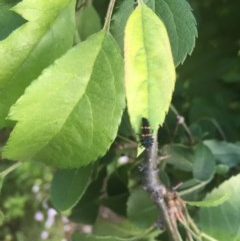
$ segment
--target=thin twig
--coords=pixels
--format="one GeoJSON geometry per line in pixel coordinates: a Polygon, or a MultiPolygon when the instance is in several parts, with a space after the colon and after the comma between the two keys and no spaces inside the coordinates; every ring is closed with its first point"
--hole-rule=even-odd
{"type": "MultiPolygon", "coordinates": [[[[183,127],[189,139],[190,144],[192,145],[194,144],[194,140],[188,127],[185,122],[182,122],[181,124],[183,127]]],[[[170,108],[174,114],[178,117],[180,116],[178,112],[174,106],[172,105],[171,104],[170,108]]]]}

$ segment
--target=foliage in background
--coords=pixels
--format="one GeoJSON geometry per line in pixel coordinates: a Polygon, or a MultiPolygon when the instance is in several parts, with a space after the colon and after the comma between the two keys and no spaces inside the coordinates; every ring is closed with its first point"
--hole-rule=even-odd
{"type": "MultiPolygon", "coordinates": [[[[73,241],[116,240],[166,240],[165,233],[155,230],[156,210],[150,198],[141,189],[141,173],[138,167],[143,157],[137,154],[139,117],[132,121],[130,112],[131,125],[127,112],[122,110],[124,106],[123,76],[124,31],[126,22],[136,6],[134,1],[128,0],[117,1],[109,30],[117,42],[102,33],[109,0],[80,1],[76,7],[76,22],[74,18],[74,1],[63,0],[39,5],[38,12],[32,12],[31,8],[32,0],[25,0],[15,9],[20,15],[8,9],[18,1],[0,1],[0,96],[1,149],[6,143],[10,131],[12,136],[3,155],[16,160],[34,159],[53,164],[59,167],[77,167],[82,163],[86,164],[95,161],[92,165],[70,170],[59,169],[54,175],[51,188],[52,202],[56,209],[66,212],[74,230],[78,230],[82,225],[92,225],[92,235],[86,235],[76,231],[73,237],[73,241]],[[5,120],[9,107],[16,103],[10,111],[10,119],[19,121],[16,126],[14,122],[5,120]],[[79,80],[76,76],[86,75],[85,84],[79,87],[79,80]],[[96,106],[95,113],[91,120],[90,103],[96,106]],[[50,13],[48,8],[51,4],[56,5],[50,13]],[[57,75],[56,83],[50,81],[57,75]],[[88,39],[88,35],[99,32],[88,39]],[[28,39],[28,46],[22,46],[28,39]],[[10,48],[13,54],[7,54],[10,48]],[[93,142],[92,148],[86,149],[93,142]]],[[[173,1],[167,0],[145,0],[145,2],[165,24],[172,50],[174,63],[177,71],[177,78],[171,107],[163,125],[158,132],[159,154],[165,158],[160,165],[159,175],[163,183],[169,187],[173,187],[180,182],[183,182],[178,191],[182,198],[191,201],[201,208],[189,207],[189,212],[201,229],[220,241],[231,240],[239,240],[238,226],[240,214],[238,189],[239,185],[240,149],[240,106],[239,93],[240,89],[239,54],[240,41],[239,30],[240,24],[238,11],[240,4],[237,0],[230,2],[213,0],[189,1],[190,5],[184,0],[173,1]],[[196,21],[198,26],[198,38],[195,46],[196,21]],[[205,206],[199,200],[205,200],[205,206]],[[214,208],[214,203],[221,204],[214,208]],[[185,57],[192,53],[191,57],[185,57]]],[[[30,192],[34,183],[42,186],[50,182],[52,169],[33,162],[24,164],[15,172],[7,176],[2,176],[3,185],[0,200],[0,209],[4,216],[0,239],[6,241],[13,229],[16,233],[12,239],[17,241],[32,240],[44,229],[44,225],[33,225],[32,220],[44,199],[48,200],[49,188],[40,190],[40,200],[30,192]]],[[[150,91],[151,104],[146,103],[145,96],[138,103],[140,109],[151,108],[158,114],[162,111],[159,104],[165,97],[154,98],[150,91]]],[[[60,240],[59,233],[62,223],[55,225],[57,231],[53,230],[50,240],[60,240]]],[[[154,52],[159,46],[152,45],[146,41],[144,45],[153,49],[147,53],[154,52]]],[[[9,162],[1,161],[1,171],[9,167],[9,162]]],[[[151,123],[160,123],[158,118],[150,117],[151,123]]],[[[156,33],[149,26],[147,37],[156,33]]],[[[152,37],[155,45],[161,39],[152,37]]],[[[159,88],[155,81],[154,87],[159,88]]]]}

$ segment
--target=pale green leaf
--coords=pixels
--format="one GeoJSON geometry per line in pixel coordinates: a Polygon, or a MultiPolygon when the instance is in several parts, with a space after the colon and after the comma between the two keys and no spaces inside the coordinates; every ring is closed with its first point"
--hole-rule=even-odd
{"type": "Polygon", "coordinates": [[[0,74],[0,127],[7,124],[5,119],[12,104],[23,94],[24,90],[30,83],[34,79],[41,73],[41,71],[64,53],[72,46],[74,35],[74,9],[75,1],[71,0],[56,0],[46,1],[24,0],[14,7],[13,10],[25,19],[29,21],[10,34],[7,38],[0,42],[0,61],[1,65],[0,74]]]}
{"type": "Polygon", "coordinates": [[[50,66],[26,91],[11,110],[10,115],[10,119],[18,121],[3,152],[5,158],[24,161],[33,159],[61,167],[77,167],[88,164],[104,154],[110,146],[116,136],[117,131],[121,116],[125,103],[124,99],[123,72],[123,64],[119,49],[116,43],[111,35],[102,31],[89,38],[72,49],[60,59],[56,61],[54,65],[50,66]]]}
{"type": "Polygon", "coordinates": [[[212,200],[217,199],[225,195],[230,195],[230,198],[222,204],[216,207],[204,208],[200,208],[199,213],[199,220],[198,222],[199,226],[203,231],[212,236],[220,241],[232,240],[236,241],[240,241],[240,232],[239,228],[240,218],[240,204],[239,206],[240,200],[239,190],[240,184],[240,175],[238,175],[233,177],[226,181],[217,188],[207,195],[204,201],[207,200],[212,200]]]}
{"type": "Polygon", "coordinates": [[[78,168],[79,169],[59,169],[54,175],[54,177],[51,184],[51,199],[53,204],[58,210],[63,211],[64,211],[73,207],[80,199],[88,186],[89,182],[91,178],[92,170],[92,166],[90,163],[90,165],[78,168]]]}
{"type": "Polygon", "coordinates": [[[80,9],[76,14],[76,19],[77,27],[80,37],[81,40],[84,40],[89,36],[101,30],[101,20],[97,12],[90,2],[87,5],[80,8],[80,9]]]}
{"type": "Polygon", "coordinates": [[[165,116],[169,108],[175,83],[175,72],[168,35],[163,23],[155,14],[154,12],[144,5],[139,5],[134,11],[129,18],[126,26],[124,43],[125,61],[125,80],[128,109],[131,123],[135,130],[138,131],[140,124],[140,119],[143,117],[148,118],[155,133],[156,133],[160,125],[164,122],[165,116]]]}
{"type": "Polygon", "coordinates": [[[211,151],[207,146],[202,143],[199,143],[195,148],[194,152],[193,173],[194,178],[201,181],[206,181],[210,180],[213,176],[215,171],[215,160],[214,156],[211,151]]]}
{"type": "Polygon", "coordinates": [[[186,203],[191,206],[202,207],[214,207],[222,204],[230,198],[230,195],[226,194],[223,195],[214,199],[201,201],[183,201],[186,203]]]}

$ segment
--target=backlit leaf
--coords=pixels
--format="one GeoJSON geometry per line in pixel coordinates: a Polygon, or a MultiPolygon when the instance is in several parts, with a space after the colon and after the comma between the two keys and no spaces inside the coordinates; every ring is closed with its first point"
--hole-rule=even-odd
{"type": "Polygon", "coordinates": [[[33,159],[64,168],[69,167],[78,167],[89,163],[96,160],[105,153],[116,136],[117,131],[125,103],[123,83],[123,64],[121,55],[117,45],[113,38],[110,34],[101,31],[89,38],[72,49],[60,59],[56,61],[54,65],[50,66],[26,91],[11,110],[10,114],[10,118],[17,121],[17,125],[11,134],[10,138],[3,152],[3,156],[8,159],[25,161],[33,159]]]}
{"type": "Polygon", "coordinates": [[[164,25],[154,12],[144,5],[139,5],[134,11],[129,18],[126,26],[124,43],[125,65],[125,81],[128,109],[131,123],[136,132],[138,131],[140,126],[140,119],[144,117],[148,118],[155,133],[163,122],[164,122],[165,116],[169,108],[175,83],[175,72],[168,35],[164,25]]]}
{"type": "Polygon", "coordinates": [[[29,85],[31,81],[37,77],[45,67],[46,67],[68,50],[73,45],[74,29],[74,9],[75,1],[71,0],[56,0],[46,1],[24,0],[14,7],[13,10],[27,20],[29,21],[20,27],[9,35],[7,38],[0,42],[0,61],[1,65],[0,72],[0,127],[7,124],[5,119],[8,113],[9,109],[23,93],[25,88],[29,85]]]}

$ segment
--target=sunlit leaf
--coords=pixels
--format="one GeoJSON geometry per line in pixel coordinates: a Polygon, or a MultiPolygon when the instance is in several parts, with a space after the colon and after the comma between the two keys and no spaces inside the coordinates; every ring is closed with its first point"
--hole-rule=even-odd
{"type": "Polygon", "coordinates": [[[125,80],[128,109],[131,123],[137,133],[139,131],[140,121],[142,117],[148,118],[155,133],[156,132],[165,119],[166,112],[168,111],[170,104],[175,83],[175,72],[168,35],[164,25],[154,12],[144,5],[139,5],[134,11],[129,18],[126,26],[124,43],[125,65],[125,80]]]}
{"type": "Polygon", "coordinates": [[[240,241],[239,237],[240,209],[240,204],[239,206],[240,200],[239,190],[240,184],[240,175],[238,175],[233,177],[226,181],[217,188],[207,195],[204,201],[210,200],[217,199],[227,194],[231,196],[224,203],[216,207],[200,208],[199,215],[199,225],[202,230],[220,241],[233,240],[240,241]]]}
{"type": "Polygon", "coordinates": [[[52,181],[51,186],[51,199],[53,204],[58,210],[63,211],[64,211],[73,207],[80,199],[88,186],[92,172],[92,165],[88,165],[88,166],[77,168],[79,169],[61,169],[56,172],[52,181]]]}
{"type": "Polygon", "coordinates": [[[7,38],[0,42],[0,61],[1,65],[0,74],[0,127],[7,124],[5,119],[12,104],[23,94],[24,90],[30,83],[34,79],[41,73],[41,71],[64,53],[72,46],[74,35],[74,9],[75,1],[71,0],[33,1],[35,0],[24,0],[14,7],[13,10],[25,19],[29,21],[10,34],[7,38]]]}
{"type": "Polygon", "coordinates": [[[10,159],[23,161],[32,159],[60,167],[78,167],[89,163],[96,160],[100,156],[104,155],[116,136],[118,127],[125,102],[123,79],[123,64],[121,55],[116,42],[110,34],[101,31],[80,44],[71,50],[51,66],[29,87],[25,93],[11,110],[10,114],[10,118],[17,121],[17,125],[11,134],[10,138],[3,152],[4,157],[10,159]]]}

